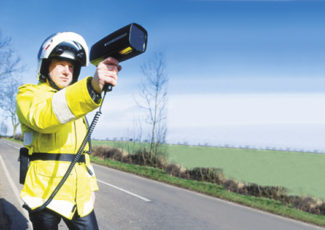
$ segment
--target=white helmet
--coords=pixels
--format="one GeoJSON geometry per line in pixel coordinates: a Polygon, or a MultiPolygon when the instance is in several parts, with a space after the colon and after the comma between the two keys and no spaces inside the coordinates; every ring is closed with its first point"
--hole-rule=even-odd
{"type": "Polygon", "coordinates": [[[74,63],[74,70],[72,83],[77,82],[80,72],[81,66],[88,66],[88,47],[83,37],[77,33],[71,32],[60,32],[62,33],[57,33],[50,36],[44,41],[39,51],[38,56],[38,71],[37,76],[40,81],[44,81],[48,78],[50,59],[63,59],[71,61],[74,63]]]}

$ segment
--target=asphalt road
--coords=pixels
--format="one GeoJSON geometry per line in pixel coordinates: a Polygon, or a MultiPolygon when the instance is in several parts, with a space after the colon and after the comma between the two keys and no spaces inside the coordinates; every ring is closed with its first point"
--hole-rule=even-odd
{"type": "MultiPolygon", "coordinates": [[[[119,230],[236,230],[308,230],[325,229],[249,208],[228,202],[147,179],[101,166],[95,165],[95,169],[99,184],[100,191],[96,193],[96,205],[95,210],[100,229],[119,230]]],[[[11,229],[31,229],[28,223],[27,213],[21,207],[21,202],[18,198],[19,191],[21,187],[18,182],[18,172],[19,166],[17,160],[20,145],[6,140],[0,139],[0,200],[3,205],[5,214],[8,218],[7,225],[11,225],[11,229]]],[[[62,221],[59,229],[67,229],[62,221]]]]}

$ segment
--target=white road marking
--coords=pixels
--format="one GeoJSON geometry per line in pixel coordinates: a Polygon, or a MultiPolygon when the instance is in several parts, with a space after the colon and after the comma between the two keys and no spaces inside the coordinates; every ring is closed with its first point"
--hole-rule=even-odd
{"type": "Polygon", "coordinates": [[[103,181],[98,179],[97,177],[97,181],[101,183],[116,189],[123,192],[135,197],[140,199],[146,202],[149,202],[152,201],[144,197],[129,191],[114,185],[103,181]]]}

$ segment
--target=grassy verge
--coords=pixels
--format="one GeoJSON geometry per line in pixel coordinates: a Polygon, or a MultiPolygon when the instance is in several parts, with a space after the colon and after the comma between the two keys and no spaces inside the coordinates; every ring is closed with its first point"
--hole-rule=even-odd
{"type": "Polygon", "coordinates": [[[230,201],[258,209],[305,222],[310,223],[321,226],[325,226],[325,217],[320,215],[315,215],[292,208],[284,205],[280,202],[269,199],[250,196],[243,195],[231,192],[230,192],[215,184],[184,179],[168,175],[165,171],[156,168],[145,166],[141,166],[132,164],[128,164],[113,160],[109,159],[104,160],[100,158],[91,156],[92,162],[103,165],[113,168],[149,178],[166,183],[174,185],[191,190],[213,196],[222,199],[230,201]]]}
{"type": "Polygon", "coordinates": [[[19,140],[17,140],[13,138],[7,137],[3,137],[3,139],[11,141],[16,143],[23,144],[23,142],[19,140]]]}

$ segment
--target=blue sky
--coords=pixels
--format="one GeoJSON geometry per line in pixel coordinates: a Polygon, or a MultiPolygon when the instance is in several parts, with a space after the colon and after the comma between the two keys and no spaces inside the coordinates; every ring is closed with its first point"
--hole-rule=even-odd
{"type": "MultiPolygon", "coordinates": [[[[37,0],[15,1],[2,1],[0,11],[0,29],[3,35],[11,37],[14,48],[27,69],[22,75],[23,82],[36,83],[36,55],[40,45],[48,35],[61,31],[73,31],[81,34],[90,46],[105,35],[131,22],[136,22],[147,28],[149,35],[148,48],[146,53],[122,64],[124,69],[120,74],[119,84],[111,94],[110,102],[106,102],[102,128],[97,128],[94,135],[100,138],[129,135],[138,113],[133,98],[137,91],[137,86],[141,78],[140,65],[150,58],[153,52],[162,52],[166,58],[169,80],[169,142],[209,143],[213,144],[293,146],[298,148],[325,149],[322,139],[325,135],[325,113],[324,109],[325,93],[325,1],[306,1],[266,0],[244,1],[190,0],[160,1],[156,0],[124,1],[43,1],[37,0]],[[285,101],[291,104],[281,106],[285,101]]],[[[94,67],[90,65],[81,72],[81,78],[94,72],[94,67]]]]}

